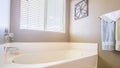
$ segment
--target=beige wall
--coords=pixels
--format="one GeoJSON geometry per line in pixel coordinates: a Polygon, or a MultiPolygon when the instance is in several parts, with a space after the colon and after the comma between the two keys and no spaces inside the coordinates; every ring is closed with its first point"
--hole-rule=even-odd
{"type": "Polygon", "coordinates": [[[101,50],[100,39],[100,22],[98,17],[105,13],[120,9],[120,0],[89,0],[89,16],[85,18],[77,20],[74,20],[74,4],[75,4],[81,0],[71,0],[71,17],[70,32],[70,41],[73,42],[95,42],[99,43],[99,63],[98,67],[101,68],[120,68],[120,53],[116,52],[112,52],[104,51],[101,50]]]}
{"type": "Polygon", "coordinates": [[[68,40],[68,35],[69,31],[68,33],[69,21],[69,16],[70,18],[69,13],[69,3],[70,5],[69,0],[67,0],[66,6],[67,4],[66,9],[67,7],[66,16],[66,33],[62,33],[50,32],[39,31],[25,30],[21,30],[19,29],[20,19],[20,0],[11,0],[11,26],[10,24],[11,28],[11,32],[14,33],[15,37],[14,35],[14,42],[32,42],[30,41],[35,42],[67,42],[68,40]]]}

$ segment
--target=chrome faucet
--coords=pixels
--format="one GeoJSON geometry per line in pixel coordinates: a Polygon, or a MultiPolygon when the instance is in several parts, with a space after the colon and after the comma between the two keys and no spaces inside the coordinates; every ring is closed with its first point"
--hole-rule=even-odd
{"type": "Polygon", "coordinates": [[[20,50],[16,47],[5,47],[6,54],[9,54],[7,53],[11,54],[15,54],[17,50],[20,50]]]}

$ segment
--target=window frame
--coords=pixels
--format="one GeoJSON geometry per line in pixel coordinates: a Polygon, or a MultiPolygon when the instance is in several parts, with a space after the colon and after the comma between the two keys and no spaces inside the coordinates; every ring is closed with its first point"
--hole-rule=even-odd
{"type": "MultiPolygon", "coordinates": [[[[27,28],[29,29],[25,28],[21,30],[28,30],[41,31],[48,32],[52,32],[65,33],[66,31],[66,9],[67,3],[66,5],[66,0],[63,0],[63,12],[62,17],[63,21],[62,19],[62,26],[61,24],[62,30],[60,31],[48,31],[47,28],[47,11],[48,13],[47,8],[48,10],[47,4],[47,0],[45,0],[44,4],[45,2],[44,7],[44,27],[43,25],[44,29],[43,30],[39,30],[35,29],[37,30],[33,29],[31,29],[27,28]]],[[[20,5],[20,30],[21,28],[21,22],[22,20],[21,17],[22,19],[21,14],[21,2],[20,5]]]]}

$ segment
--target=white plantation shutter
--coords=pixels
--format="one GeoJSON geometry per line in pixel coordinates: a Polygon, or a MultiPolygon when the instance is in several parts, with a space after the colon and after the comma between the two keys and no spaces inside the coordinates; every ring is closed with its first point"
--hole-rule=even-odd
{"type": "Polygon", "coordinates": [[[37,30],[51,31],[58,32],[64,32],[64,22],[65,24],[64,19],[64,11],[65,13],[64,9],[65,5],[64,7],[65,2],[64,1],[66,0],[21,0],[21,18],[20,29],[24,29],[37,30]]]}
{"type": "Polygon", "coordinates": [[[48,10],[47,15],[47,30],[50,31],[54,31],[59,32],[64,31],[64,23],[63,25],[64,19],[64,0],[47,0],[47,12],[48,10]]]}
{"type": "Polygon", "coordinates": [[[38,30],[43,30],[44,28],[44,11],[45,3],[44,5],[45,1],[44,3],[45,0],[21,0],[21,27],[20,25],[21,29],[25,29],[38,30]]]}

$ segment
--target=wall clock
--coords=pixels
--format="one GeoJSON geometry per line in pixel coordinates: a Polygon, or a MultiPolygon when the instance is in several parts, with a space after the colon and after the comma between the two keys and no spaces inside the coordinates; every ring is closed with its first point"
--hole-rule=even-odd
{"type": "Polygon", "coordinates": [[[74,19],[77,20],[88,16],[88,0],[81,0],[81,1],[76,4],[75,3],[74,15],[74,19]]]}

